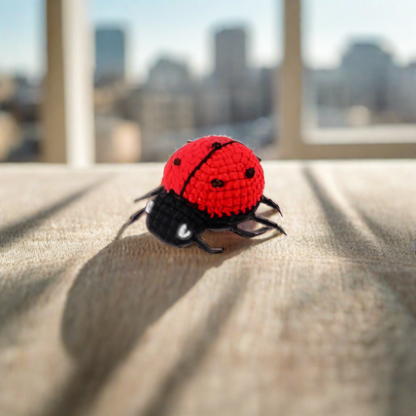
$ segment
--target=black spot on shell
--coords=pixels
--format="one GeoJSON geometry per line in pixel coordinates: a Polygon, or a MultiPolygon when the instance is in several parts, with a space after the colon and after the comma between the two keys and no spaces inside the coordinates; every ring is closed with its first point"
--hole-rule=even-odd
{"type": "Polygon", "coordinates": [[[224,186],[224,182],[222,180],[218,179],[215,179],[211,181],[212,186],[215,188],[219,187],[223,187],[224,186]]]}
{"type": "Polygon", "coordinates": [[[248,168],[245,173],[246,178],[253,178],[255,174],[255,170],[252,166],[251,168],[248,168]]]}
{"type": "Polygon", "coordinates": [[[221,148],[221,144],[218,142],[214,142],[212,145],[212,146],[214,149],[218,149],[221,148]]]}
{"type": "Polygon", "coordinates": [[[181,159],[179,158],[175,158],[174,163],[173,161],[174,165],[179,166],[181,163],[181,159]]]}

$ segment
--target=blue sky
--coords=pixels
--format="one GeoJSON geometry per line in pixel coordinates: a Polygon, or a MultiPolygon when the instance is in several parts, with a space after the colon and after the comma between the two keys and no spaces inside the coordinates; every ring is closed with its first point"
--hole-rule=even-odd
{"type": "MultiPolygon", "coordinates": [[[[282,55],[282,0],[90,0],[89,12],[92,26],[110,24],[124,26],[128,35],[128,64],[129,74],[134,77],[145,75],[149,66],[158,55],[165,54],[175,56],[187,62],[195,73],[209,72],[212,62],[212,34],[215,28],[237,24],[245,24],[249,28],[250,42],[250,62],[255,66],[276,64],[282,55]]],[[[416,0],[305,0],[303,24],[304,30],[304,55],[308,63],[318,67],[336,65],[349,39],[370,38],[382,39],[387,42],[400,62],[416,59],[416,0]]],[[[44,0],[0,0],[0,71],[19,71],[37,75],[44,72],[44,0]]]]}

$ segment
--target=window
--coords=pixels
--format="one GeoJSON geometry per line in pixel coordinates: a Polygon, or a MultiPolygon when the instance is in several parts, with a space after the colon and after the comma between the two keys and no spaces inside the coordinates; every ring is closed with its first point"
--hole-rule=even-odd
{"type": "Polygon", "coordinates": [[[416,30],[413,17],[416,13],[416,3],[412,0],[370,0],[366,1],[354,0],[309,0],[303,2],[303,55],[305,88],[303,102],[303,136],[305,141],[327,143],[363,143],[416,142],[416,46],[413,40],[416,35],[416,30]]]}
{"type": "Polygon", "coordinates": [[[44,22],[43,13],[44,3],[40,0],[1,0],[0,5],[0,143],[0,161],[18,162],[27,161],[37,161],[39,156],[39,143],[41,136],[40,113],[40,107],[42,100],[42,83],[45,72],[44,34],[43,27],[44,22]]]}
{"type": "Polygon", "coordinates": [[[278,42],[280,3],[274,0],[244,1],[199,0],[195,2],[186,0],[147,2],[131,0],[92,0],[90,11],[95,38],[95,116],[97,160],[103,162],[164,160],[178,147],[183,145],[187,140],[209,134],[223,134],[230,135],[258,149],[264,148],[274,141],[272,114],[275,73],[281,48],[278,42]]]}

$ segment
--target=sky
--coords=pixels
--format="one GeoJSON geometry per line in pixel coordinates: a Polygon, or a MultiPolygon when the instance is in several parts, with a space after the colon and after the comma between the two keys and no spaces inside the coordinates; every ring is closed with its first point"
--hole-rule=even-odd
{"type": "MultiPolygon", "coordinates": [[[[150,65],[161,55],[168,55],[187,62],[195,74],[208,74],[212,68],[213,48],[213,32],[219,28],[240,25],[247,26],[249,38],[249,63],[254,66],[269,66],[277,64],[282,56],[283,9],[281,0],[86,0],[92,27],[110,25],[123,27],[127,33],[128,76],[139,79],[145,76],[150,65]]],[[[401,64],[416,59],[416,0],[304,0],[303,15],[303,41],[304,57],[307,63],[315,67],[329,67],[337,65],[343,52],[351,39],[376,39],[386,43],[401,64]]],[[[0,72],[21,72],[33,76],[41,76],[45,69],[45,37],[44,0],[0,0],[0,72]]]]}

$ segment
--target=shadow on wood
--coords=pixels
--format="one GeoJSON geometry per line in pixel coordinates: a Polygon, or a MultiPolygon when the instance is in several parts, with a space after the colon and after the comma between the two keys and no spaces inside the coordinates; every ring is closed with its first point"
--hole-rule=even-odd
{"type": "MultiPolygon", "coordinates": [[[[153,324],[200,280],[208,269],[217,267],[250,246],[258,244],[277,235],[273,232],[266,238],[252,240],[242,238],[230,233],[206,233],[204,237],[215,246],[221,244],[225,249],[224,253],[219,255],[208,255],[195,246],[184,249],[178,249],[165,245],[148,233],[122,239],[116,239],[86,263],[77,276],[69,292],[62,321],[62,337],[64,345],[76,362],[76,370],[49,410],[43,414],[60,416],[79,414],[88,409],[113,372],[135,346],[149,326],[153,324]]],[[[212,330],[212,337],[218,331],[212,330]]]]}
{"type": "Polygon", "coordinates": [[[217,302],[211,309],[207,317],[188,337],[185,348],[179,360],[168,373],[163,380],[154,396],[146,406],[138,415],[145,416],[163,416],[169,413],[169,411],[182,387],[190,380],[197,371],[204,358],[210,350],[212,345],[234,309],[237,303],[245,291],[249,277],[249,272],[242,275],[233,276],[227,288],[223,292],[217,302]]]}
{"type": "Polygon", "coordinates": [[[60,268],[49,270],[46,272],[40,267],[33,267],[22,273],[12,274],[13,278],[0,274],[1,285],[0,286],[0,350],[12,342],[13,338],[9,336],[4,336],[3,331],[9,327],[16,329],[13,325],[14,321],[34,307],[45,294],[55,285],[60,282],[64,270],[60,268]]]}
{"type": "Polygon", "coordinates": [[[3,228],[0,231],[0,248],[6,248],[16,241],[22,238],[33,229],[38,227],[47,219],[78,200],[108,180],[108,176],[101,179],[69,195],[44,209],[39,211],[32,215],[3,228]]]}
{"type": "MultiPolygon", "coordinates": [[[[369,228],[371,237],[363,233],[361,229],[355,226],[350,222],[349,217],[337,204],[331,194],[318,178],[319,176],[313,169],[307,167],[302,170],[306,180],[324,211],[333,236],[330,240],[329,250],[338,257],[351,260],[348,276],[351,285],[366,284],[365,280],[356,281],[357,270],[365,270],[366,276],[381,284],[400,300],[412,317],[413,321],[409,330],[415,332],[416,306],[415,298],[416,290],[416,269],[413,264],[397,260],[394,255],[388,249],[394,244],[395,238],[393,232],[375,221],[357,206],[351,205],[350,208],[355,210],[363,223],[369,228]]],[[[404,340],[403,335],[392,329],[388,337],[384,334],[390,353],[389,359],[394,360],[390,374],[390,380],[391,390],[389,398],[390,415],[407,414],[414,414],[416,407],[416,397],[414,393],[416,378],[413,345],[410,351],[403,351],[404,340]]],[[[406,229],[394,231],[405,234],[406,229]]],[[[410,337],[409,333],[405,336],[410,337]]]]}

